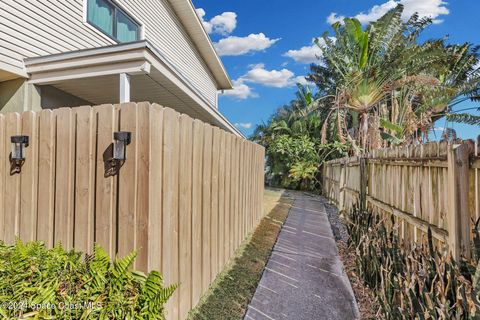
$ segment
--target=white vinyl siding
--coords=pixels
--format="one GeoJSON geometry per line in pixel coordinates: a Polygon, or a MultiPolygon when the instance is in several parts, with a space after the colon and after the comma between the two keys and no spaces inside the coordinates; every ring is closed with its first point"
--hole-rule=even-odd
{"type": "Polygon", "coordinates": [[[184,76],[200,91],[211,104],[216,106],[216,86],[212,76],[186,32],[178,20],[169,3],[165,0],[121,0],[116,1],[135,16],[141,18],[145,26],[145,38],[153,44],[173,65],[184,76]]]}
{"type": "MultiPolygon", "coordinates": [[[[110,39],[84,21],[84,0],[1,0],[0,13],[0,70],[2,64],[18,69],[19,74],[24,72],[23,59],[27,58],[115,44],[114,40],[110,39]]],[[[188,35],[174,13],[167,0],[117,0],[118,4],[142,24],[145,37],[165,58],[169,64],[181,74],[193,88],[205,98],[211,105],[216,107],[216,99],[217,87],[213,77],[188,35]]]]}

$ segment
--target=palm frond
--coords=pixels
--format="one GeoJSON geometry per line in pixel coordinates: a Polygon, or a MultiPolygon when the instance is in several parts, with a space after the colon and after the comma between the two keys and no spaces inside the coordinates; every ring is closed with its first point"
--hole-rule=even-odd
{"type": "Polygon", "coordinates": [[[446,117],[447,121],[451,122],[462,123],[472,125],[479,125],[480,127],[480,116],[470,114],[466,113],[448,113],[450,114],[446,114],[446,117]]]}

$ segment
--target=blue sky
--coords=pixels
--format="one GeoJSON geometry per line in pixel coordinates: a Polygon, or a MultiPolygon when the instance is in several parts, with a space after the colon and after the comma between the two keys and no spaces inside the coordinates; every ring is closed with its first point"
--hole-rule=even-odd
{"type": "MultiPolygon", "coordinates": [[[[309,64],[319,50],[312,46],[312,39],[321,35],[326,31],[331,32],[330,22],[343,16],[355,16],[365,23],[376,18],[400,2],[404,4],[406,13],[419,12],[420,15],[432,17],[436,22],[426,30],[423,39],[435,38],[447,36],[451,43],[460,43],[467,42],[480,44],[480,20],[477,15],[480,10],[480,0],[385,0],[379,1],[329,0],[193,0],[206,28],[220,55],[230,77],[234,83],[236,89],[219,98],[219,110],[233,123],[247,135],[252,133],[255,125],[267,120],[276,109],[294,99],[295,83],[302,80],[309,71],[309,64]]],[[[480,127],[454,124],[453,127],[461,138],[472,138],[480,134],[480,127]]],[[[457,107],[463,108],[480,105],[467,102],[457,107]]],[[[439,128],[445,125],[444,121],[440,121],[436,124],[439,128]]]]}

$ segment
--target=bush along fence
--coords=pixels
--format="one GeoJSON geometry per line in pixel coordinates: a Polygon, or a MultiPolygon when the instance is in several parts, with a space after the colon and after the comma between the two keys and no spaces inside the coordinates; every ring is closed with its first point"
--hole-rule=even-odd
{"type": "Polygon", "coordinates": [[[180,284],[166,307],[168,319],[183,319],[199,299],[245,237],[260,221],[262,213],[264,148],[255,144],[168,108],[148,103],[129,103],[120,105],[105,105],[93,107],[66,108],[0,115],[0,219],[0,239],[11,245],[18,236],[22,241],[40,240],[50,247],[59,241],[66,248],[91,253],[96,242],[111,255],[125,256],[136,249],[138,253],[133,268],[143,271],[157,270],[162,273],[166,284],[180,284]],[[25,139],[17,136],[28,136],[28,147],[25,139]]]}
{"type": "Polygon", "coordinates": [[[377,315],[382,319],[478,319],[480,314],[480,270],[478,262],[480,250],[478,226],[473,227],[474,238],[476,245],[472,253],[473,259],[467,260],[463,259],[455,260],[434,246],[431,229],[427,230],[427,241],[408,245],[400,239],[394,216],[384,217],[377,213],[353,207],[347,214],[349,240],[349,244],[356,251],[356,272],[374,292],[376,298],[378,311],[377,315]],[[396,227],[387,229],[386,220],[394,220],[389,222],[396,227]]]}
{"type": "Polygon", "coordinates": [[[480,216],[480,161],[479,144],[471,141],[457,141],[453,143],[443,142],[434,142],[421,145],[378,150],[360,157],[344,158],[327,162],[323,168],[323,193],[336,204],[340,210],[348,211],[358,202],[361,209],[368,209],[383,216],[394,216],[394,220],[399,228],[399,237],[409,243],[426,240],[427,230],[431,230],[433,242],[438,247],[447,245],[457,261],[462,254],[470,258],[470,243],[473,238],[471,221],[476,221],[480,216]]]}

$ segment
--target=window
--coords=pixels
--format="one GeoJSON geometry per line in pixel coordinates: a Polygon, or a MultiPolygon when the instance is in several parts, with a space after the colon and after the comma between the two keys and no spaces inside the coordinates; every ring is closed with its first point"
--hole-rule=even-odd
{"type": "Polygon", "coordinates": [[[87,15],[87,21],[101,31],[107,35],[120,43],[136,41],[140,39],[140,27],[138,23],[112,2],[109,0],[88,0],[87,15]]]}

